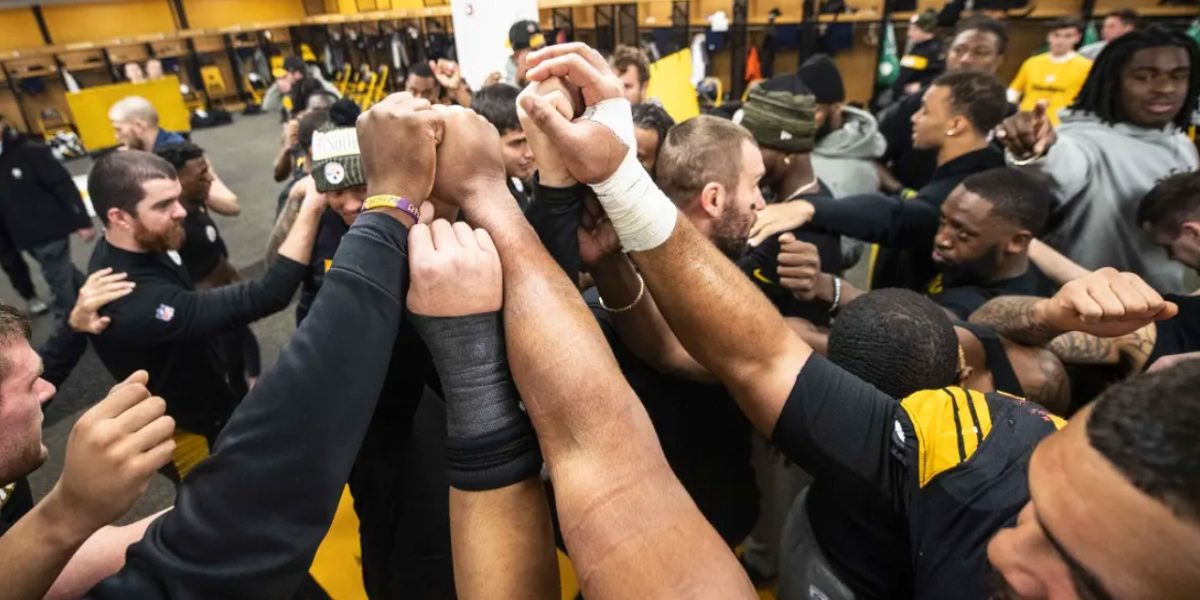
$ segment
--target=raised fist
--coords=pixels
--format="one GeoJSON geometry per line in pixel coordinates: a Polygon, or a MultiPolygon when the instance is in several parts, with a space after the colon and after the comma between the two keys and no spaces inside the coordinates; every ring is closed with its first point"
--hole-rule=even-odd
{"type": "Polygon", "coordinates": [[[1166,300],[1137,275],[1106,267],[1067,283],[1051,298],[1038,301],[1034,309],[1041,322],[1061,331],[1079,331],[1102,337],[1115,337],[1130,333],[1152,322],[1173,317],[1178,311],[1178,306],[1166,300]]]}
{"type": "Polygon", "coordinates": [[[365,177],[369,195],[389,194],[401,196],[418,205],[428,198],[432,190],[437,162],[437,146],[443,135],[442,118],[431,109],[430,101],[415,98],[406,92],[390,95],[361,114],[357,121],[357,132],[365,177]]]}
{"type": "Polygon", "coordinates": [[[499,134],[494,126],[473,111],[457,106],[439,106],[432,111],[444,122],[444,135],[436,154],[436,180],[434,186],[434,195],[439,200],[468,209],[471,202],[486,197],[491,198],[493,194],[506,196],[516,204],[507,191],[505,181],[505,169],[501,152],[499,134]]]}

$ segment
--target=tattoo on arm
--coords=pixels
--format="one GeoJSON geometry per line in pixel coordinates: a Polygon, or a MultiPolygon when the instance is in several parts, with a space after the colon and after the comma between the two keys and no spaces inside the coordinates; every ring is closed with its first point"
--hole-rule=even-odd
{"type": "Polygon", "coordinates": [[[1157,342],[1157,325],[1152,323],[1118,339],[1118,348],[1120,361],[1122,365],[1127,367],[1129,376],[1142,372],[1147,366],[1148,360],[1157,342]]]}
{"type": "Polygon", "coordinates": [[[1064,332],[1056,329],[1040,321],[1035,314],[1035,305],[1041,298],[1022,296],[1006,296],[993,299],[980,308],[971,315],[970,321],[988,326],[1007,338],[1022,344],[1042,347],[1064,332]]]}
{"type": "Polygon", "coordinates": [[[291,193],[288,198],[284,208],[281,212],[269,239],[266,252],[265,261],[268,266],[274,263],[278,255],[278,251],[291,229],[297,217],[304,196],[291,193]]]}
{"type": "Polygon", "coordinates": [[[1070,408],[1071,401],[1070,386],[1066,371],[1063,365],[1053,353],[1046,351],[1041,351],[1037,361],[1038,369],[1040,373],[1040,383],[1026,390],[1028,398],[1040,404],[1056,415],[1065,416],[1070,408]]]}
{"type": "Polygon", "coordinates": [[[1077,364],[1116,364],[1120,358],[1117,345],[1118,338],[1102,338],[1082,332],[1070,332],[1053,339],[1046,347],[1063,362],[1077,364]]]}

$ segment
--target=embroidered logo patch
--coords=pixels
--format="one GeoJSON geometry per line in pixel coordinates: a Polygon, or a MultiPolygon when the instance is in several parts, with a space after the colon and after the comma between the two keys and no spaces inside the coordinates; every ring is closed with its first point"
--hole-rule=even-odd
{"type": "Polygon", "coordinates": [[[345,169],[340,163],[334,162],[330,162],[325,165],[324,170],[324,174],[327,181],[330,185],[339,185],[345,178],[345,169]]]}
{"type": "Polygon", "coordinates": [[[165,322],[170,322],[173,318],[175,314],[175,308],[165,304],[160,304],[155,311],[155,317],[159,320],[165,322]]]}
{"type": "Polygon", "coordinates": [[[217,232],[214,226],[210,225],[206,227],[205,232],[208,239],[210,243],[217,241],[217,232]]]}

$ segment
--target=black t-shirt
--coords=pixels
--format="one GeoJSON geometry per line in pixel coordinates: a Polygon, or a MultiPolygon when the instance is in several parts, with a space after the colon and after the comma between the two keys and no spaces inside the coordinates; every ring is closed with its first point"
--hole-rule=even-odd
{"type": "MultiPolygon", "coordinates": [[[[953,387],[917,392],[899,402],[819,356],[813,354],[801,370],[777,421],[772,442],[819,482],[826,479],[841,490],[876,495],[875,502],[902,517],[893,527],[907,526],[913,597],[938,600],[987,597],[989,590],[986,544],[997,530],[1013,522],[1028,499],[1026,472],[1028,457],[1037,443],[1066,423],[1038,405],[1000,394],[985,394],[953,387]]],[[[869,541],[850,539],[852,560],[865,562],[872,556],[869,541]]],[[[857,564],[858,571],[873,573],[888,566],[857,564]]],[[[846,563],[834,564],[840,573],[850,572],[846,563]]],[[[887,597],[896,597],[904,591],[887,590],[887,597]]]]}
{"type": "Polygon", "coordinates": [[[991,299],[1001,296],[1014,295],[1048,297],[1055,293],[1055,286],[1036,265],[1030,263],[1025,273],[1016,277],[977,285],[964,285],[952,287],[944,287],[942,274],[937,275],[928,285],[926,292],[937,304],[950,311],[959,319],[966,320],[978,309],[991,299]]]}
{"type": "Polygon", "coordinates": [[[1163,356],[1200,351],[1200,296],[1163,295],[1165,299],[1178,304],[1179,312],[1175,317],[1157,323],[1157,336],[1154,348],[1145,365],[1148,368],[1154,361],[1163,356]]]}
{"type": "Polygon", "coordinates": [[[704,516],[731,547],[741,542],[753,527],[758,511],[759,495],[750,461],[752,428],[726,389],[721,385],[699,383],[658,372],[635,356],[622,342],[607,312],[600,307],[596,288],[585,292],[585,299],[600,324],[624,375],[642,402],[650,418],[669,464],[704,516]]]}
{"type": "Polygon", "coordinates": [[[0,536],[2,536],[33,507],[32,493],[28,482],[24,477],[0,490],[0,536]]]}
{"type": "Polygon", "coordinates": [[[228,250],[214,222],[204,206],[189,209],[183,224],[186,236],[184,244],[179,253],[192,281],[199,282],[205,279],[228,255],[228,250]]]}

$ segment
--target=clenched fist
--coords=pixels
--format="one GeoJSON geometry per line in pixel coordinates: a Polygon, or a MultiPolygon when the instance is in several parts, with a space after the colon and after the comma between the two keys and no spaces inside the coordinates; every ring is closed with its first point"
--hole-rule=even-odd
{"type": "Polygon", "coordinates": [[[145,371],[137,371],[110,391],[109,395],[82,415],[69,434],[63,473],[50,494],[69,509],[81,528],[99,529],[125,514],[145,491],[153,474],[170,460],[175,447],[173,436],[175,427],[174,420],[166,414],[166,403],[161,397],[152,397],[146,386],[149,377],[145,371]]]}
{"type": "Polygon", "coordinates": [[[793,234],[787,233],[779,237],[780,248],[777,272],[782,286],[787,289],[799,300],[808,301],[818,297],[818,285],[821,281],[821,263],[818,249],[814,244],[797,240],[793,234]]]}
{"type": "Polygon", "coordinates": [[[429,197],[433,186],[437,159],[437,145],[442,140],[443,128],[439,113],[433,111],[428,100],[415,98],[407,92],[390,95],[360,115],[357,121],[357,132],[363,167],[369,195],[389,194],[401,196],[418,206],[429,197]]]}
{"type": "Polygon", "coordinates": [[[1079,331],[1102,337],[1115,337],[1130,333],[1152,322],[1173,317],[1178,311],[1177,305],[1167,301],[1136,274],[1123,272],[1106,267],[1067,283],[1051,298],[1038,301],[1033,307],[1038,321],[1060,331],[1079,331]]]}
{"type": "Polygon", "coordinates": [[[434,195],[437,199],[459,206],[470,212],[470,203],[485,199],[497,200],[507,197],[507,201],[515,202],[506,190],[505,171],[500,145],[499,132],[486,119],[472,111],[458,106],[436,106],[433,112],[439,116],[444,124],[444,136],[437,150],[434,195]]]}

